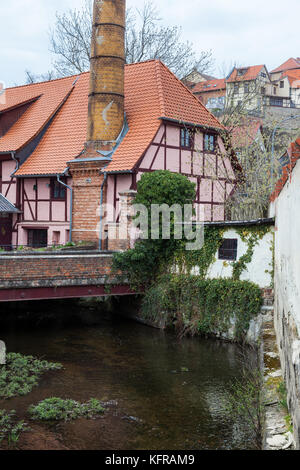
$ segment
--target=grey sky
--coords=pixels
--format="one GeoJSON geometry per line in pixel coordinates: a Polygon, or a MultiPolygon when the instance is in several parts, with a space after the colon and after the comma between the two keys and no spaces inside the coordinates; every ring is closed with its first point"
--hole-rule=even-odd
{"type": "MultiPolygon", "coordinates": [[[[193,42],[196,50],[207,50],[211,49],[216,60],[215,75],[220,76],[224,67],[227,71],[234,61],[242,65],[256,65],[265,63],[270,70],[291,57],[300,57],[300,46],[297,32],[299,23],[300,5],[299,0],[239,0],[162,0],[156,1],[164,23],[182,26],[184,38],[193,42]]],[[[61,12],[73,7],[80,7],[85,0],[0,0],[0,14],[1,22],[0,37],[1,41],[0,58],[0,81],[4,81],[7,86],[23,83],[25,79],[24,70],[28,69],[36,73],[43,73],[51,68],[51,55],[49,51],[48,29],[54,22],[56,10],[61,12]]],[[[142,0],[127,0],[128,6],[142,6],[142,0]]]]}

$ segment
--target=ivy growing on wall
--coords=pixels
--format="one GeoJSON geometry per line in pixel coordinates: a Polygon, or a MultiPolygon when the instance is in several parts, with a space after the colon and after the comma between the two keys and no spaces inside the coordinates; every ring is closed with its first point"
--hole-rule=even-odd
{"type": "MultiPolygon", "coordinates": [[[[163,319],[167,324],[175,326],[181,336],[187,334],[226,334],[232,327],[234,317],[234,337],[238,340],[242,340],[247,332],[251,318],[258,314],[262,301],[260,288],[253,283],[239,280],[253,258],[254,248],[271,228],[267,226],[258,226],[237,228],[237,232],[247,247],[246,253],[237,261],[232,263],[232,277],[228,279],[207,279],[209,269],[216,260],[216,254],[222,243],[227,227],[205,226],[204,245],[200,250],[186,251],[185,240],[154,240],[150,239],[137,242],[134,249],[115,255],[113,267],[116,272],[122,272],[129,281],[133,289],[143,288],[145,292],[142,304],[142,313],[144,317],[161,323],[163,319]],[[197,275],[193,272],[197,268],[197,275]]],[[[138,192],[135,202],[141,203],[150,208],[151,204],[167,204],[171,207],[174,203],[183,205],[194,200],[195,187],[188,179],[181,175],[175,175],[167,171],[158,171],[143,175],[138,185],[138,192]]],[[[170,234],[174,234],[174,225],[170,234]]]]}
{"type": "Polygon", "coordinates": [[[158,284],[151,287],[145,294],[142,305],[142,313],[144,317],[153,321],[163,321],[168,326],[175,327],[180,336],[197,334],[222,336],[227,334],[230,329],[234,328],[233,334],[234,340],[243,341],[248,330],[251,319],[259,313],[262,302],[262,298],[260,288],[251,282],[228,279],[203,279],[197,276],[183,275],[165,275],[158,284]]]}
{"type": "Polygon", "coordinates": [[[240,236],[242,240],[247,246],[247,251],[238,261],[233,263],[233,269],[232,278],[235,280],[239,280],[243,272],[247,269],[247,265],[252,261],[255,245],[256,247],[263,238],[270,230],[270,226],[251,226],[253,227],[241,228],[237,228],[237,232],[240,236]]]}

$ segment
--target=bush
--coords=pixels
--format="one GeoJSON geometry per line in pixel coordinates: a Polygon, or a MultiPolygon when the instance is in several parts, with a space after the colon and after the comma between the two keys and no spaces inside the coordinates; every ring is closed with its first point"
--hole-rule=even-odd
{"type": "Polygon", "coordinates": [[[57,398],[49,398],[42,401],[36,406],[32,405],[28,410],[33,420],[50,421],[62,420],[67,421],[76,419],[80,417],[85,417],[91,419],[96,417],[104,412],[104,409],[101,404],[97,399],[91,399],[86,403],[82,404],[74,400],[57,398]]]}
{"type": "Polygon", "coordinates": [[[133,204],[140,204],[146,207],[148,211],[148,239],[137,241],[135,248],[124,253],[119,253],[114,255],[113,266],[114,271],[121,271],[126,278],[128,278],[132,286],[147,285],[151,284],[159,273],[163,272],[170,262],[174,255],[175,251],[182,248],[184,241],[175,239],[174,234],[174,217],[171,216],[170,225],[170,239],[166,240],[162,239],[162,219],[159,223],[160,233],[160,239],[152,239],[151,228],[151,206],[154,204],[159,205],[166,204],[170,207],[176,204],[184,208],[184,205],[189,204],[193,205],[196,196],[195,185],[185,176],[165,170],[161,170],[150,173],[145,173],[138,183],[137,190],[137,194],[133,204]]]}

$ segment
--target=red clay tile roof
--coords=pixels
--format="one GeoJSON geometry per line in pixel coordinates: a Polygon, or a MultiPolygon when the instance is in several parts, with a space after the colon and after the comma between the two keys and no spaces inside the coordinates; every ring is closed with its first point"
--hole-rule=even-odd
{"type": "Polygon", "coordinates": [[[288,150],[288,154],[290,159],[290,163],[284,166],[281,178],[277,182],[274,190],[270,197],[270,202],[274,202],[281,192],[287,181],[291,179],[293,170],[297,162],[300,157],[300,137],[295,142],[291,143],[291,144],[288,150]]]}
{"type": "MultiPolygon", "coordinates": [[[[15,175],[19,176],[26,175],[59,174],[63,173],[67,166],[67,162],[72,160],[80,154],[83,149],[86,138],[88,97],[89,89],[89,73],[83,73],[79,77],[68,98],[59,111],[40,143],[15,175]]],[[[71,81],[74,82],[74,76],[71,81]]]]}
{"type": "MultiPolygon", "coordinates": [[[[113,161],[107,166],[107,171],[121,171],[132,170],[155,136],[161,124],[161,118],[170,119],[218,129],[225,129],[222,125],[176,77],[160,61],[152,60],[147,62],[129,65],[125,66],[125,108],[129,129],[124,139],[113,155],[113,161]]],[[[9,133],[11,139],[23,142],[28,141],[47,120],[46,113],[47,107],[48,119],[59,106],[64,98],[69,94],[65,102],[60,108],[37,148],[17,172],[17,176],[60,174],[67,168],[67,162],[77,157],[84,148],[86,137],[89,83],[89,72],[80,75],[76,84],[73,88],[74,77],[14,89],[19,96],[19,102],[23,99],[21,88],[28,94],[28,88],[33,90],[32,93],[43,93],[39,99],[34,103],[30,107],[19,120],[0,141],[0,145],[9,133]],[[29,129],[24,135],[19,124],[21,119],[24,127],[31,129],[33,135],[29,136],[29,129]],[[35,125],[27,122],[28,115],[35,125]],[[43,106],[36,106],[43,99],[43,106]]]]}
{"type": "Polygon", "coordinates": [[[202,92],[210,92],[220,90],[226,90],[226,79],[216,79],[212,80],[209,80],[204,82],[200,82],[195,85],[193,89],[193,93],[202,92]]]}
{"type": "Polygon", "coordinates": [[[256,79],[261,71],[264,67],[264,65],[258,65],[256,66],[243,67],[235,68],[234,69],[229,77],[226,81],[228,82],[245,81],[252,80],[256,79]],[[244,75],[240,76],[238,76],[238,70],[240,70],[243,69],[247,70],[244,75]]]}
{"type": "Polygon", "coordinates": [[[16,151],[20,149],[36,136],[44,126],[55,113],[70,92],[74,81],[74,77],[69,77],[63,79],[11,88],[5,91],[5,104],[0,105],[0,113],[7,111],[34,99],[36,99],[27,110],[11,128],[7,132],[4,136],[0,138],[0,152],[7,152],[16,151]]]}
{"type": "Polygon", "coordinates": [[[280,78],[282,79],[283,78],[288,77],[289,82],[293,89],[294,88],[298,88],[300,87],[300,68],[298,69],[290,70],[283,72],[280,78]],[[299,83],[295,83],[295,82],[299,82],[299,83]]]}
{"type": "Polygon", "coordinates": [[[300,58],[295,58],[297,59],[291,58],[289,59],[278,67],[273,70],[272,71],[271,73],[283,72],[283,71],[300,68],[300,58]]]}
{"type": "Polygon", "coordinates": [[[260,119],[248,119],[243,125],[237,126],[231,130],[231,139],[232,145],[234,149],[244,148],[250,146],[254,143],[258,133],[264,122],[260,119]]]}
{"type": "Polygon", "coordinates": [[[125,85],[125,106],[129,127],[129,131],[113,156],[113,161],[107,166],[107,171],[114,171],[131,170],[136,164],[150,144],[161,124],[158,118],[165,118],[183,122],[187,122],[219,129],[225,129],[222,125],[178,78],[161,62],[157,60],[150,61],[126,66],[125,85]]]}

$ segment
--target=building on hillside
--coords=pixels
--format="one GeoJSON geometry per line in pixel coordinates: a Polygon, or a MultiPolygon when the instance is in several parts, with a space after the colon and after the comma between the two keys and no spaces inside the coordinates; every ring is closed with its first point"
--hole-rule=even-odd
{"type": "Polygon", "coordinates": [[[234,68],[226,80],[226,101],[228,107],[239,107],[243,113],[260,117],[263,115],[265,105],[271,101],[273,96],[276,96],[276,90],[272,83],[268,72],[266,66],[262,65],[254,66],[239,68],[234,68]]]}
{"type": "Polygon", "coordinates": [[[182,79],[182,81],[188,88],[192,89],[196,84],[210,80],[214,79],[215,78],[210,75],[206,74],[195,69],[196,70],[191,71],[187,76],[182,79]]]}
{"type": "Polygon", "coordinates": [[[300,69],[300,58],[290,58],[282,64],[270,72],[270,74],[272,81],[276,81],[280,79],[280,78],[284,72],[293,70],[300,69]]]}
{"type": "Polygon", "coordinates": [[[100,12],[96,1],[94,9],[94,31],[92,43],[91,73],[7,89],[5,95],[5,103],[0,105],[0,190],[2,197],[14,206],[13,212],[0,204],[0,246],[20,245],[38,247],[55,244],[65,244],[69,240],[98,242],[105,230],[99,208],[102,203],[109,203],[108,222],[119,223],[120,194],[128,190],[135,190],[143,173],[163,169],[182,173],[195,182],[197,192],[195,208],[203,213],[206,221],[219,221],[225,218],[224,202],[234,190],[240,168],[233,151],[227,153],[221,135],[224,127],[199,101],[166,66],[157,60],[124,66],[124,30],[118,26],[125,23],[125,0],[119,0],[114,19],[109,9],[112,2],[104,1],[100,12]],[[101,43],[96,39],[100,32],[103,39],[101,43]],[[110,41],[111,34],[115,35],[117,41],[110,41]]]}
{"type": "Polygon", "coordinates": [[[200,82],[195,85],[192,90],[195,96],[197,96],[202,103],[215,115],[222,112],[225,108],[226,88],[226,83],[225,79],[214,79],[209,81],[200,82]]]}
{"type": "Polygon", "coordinates": [[[245,117],[239,126],[234,127],[231,132],[231,142],[234,149],[237,155],[245,149],[251,152],[251,148],[255,147],[255,148],[259,147],[263,151],[265,151],[265,145],[263,137],[263,119],[249,118],[245,117]]]}
{"type": "Polygon", "coordinates": [[[275,189],[271,197],[270,216],[276,217],[275,238],[274,263],[275,301],[274,307],[275,326],[282,367],[287,389],[287,400],[292,418],[292,424],[296,445],[296,449],[300,450],[300,326],[300,264],[299,245],[300,223],[299,213],[300,209],[300,138],[290,145],[288,151],[289,163],[284,167],[282,176],[276,184],[275,189]]]}
{"type": "Polygon", "coordinates": [[[240,109],[242,113],[266,119],[270,124],[279,122],[282,118],[289,117],[295,111],[288,111],[292,108],[300,108],[300,58],[295,59],[290,59],[280,66],[269,73],[265,65],[253,66],[248,67],[234,68],[226,79],[218,79],[201,81],[191,87],[194,94],[217,116],[221,116],[223,110],[235,108],[240,109]]]}

